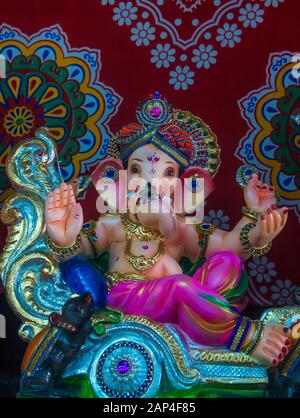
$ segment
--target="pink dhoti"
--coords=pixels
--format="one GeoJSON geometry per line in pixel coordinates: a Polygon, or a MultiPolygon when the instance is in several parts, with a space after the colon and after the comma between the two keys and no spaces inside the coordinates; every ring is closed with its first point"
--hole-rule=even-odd
{"type": "Polygon", "coordinates": [[[238,257],[227,251],[223,251],[214,254],[200,267],[192,277],[182,274],[172,275],[157,279],[150,279],[146,281],[124,281],[113,286],[108,297],[108,305],[119,309],[126,314],[133,315],[142,315],[160,323],[170,323],[178,325],[192,340],[200,344],[210,346],[225,346],[233,333],[243,305],[240,299],[229,301],[223,296],[238,287],[241,274],[242,262],[238,257]]]}

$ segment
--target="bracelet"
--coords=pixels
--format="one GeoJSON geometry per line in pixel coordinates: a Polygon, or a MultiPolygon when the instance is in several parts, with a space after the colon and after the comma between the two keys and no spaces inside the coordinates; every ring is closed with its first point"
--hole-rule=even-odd
{"type": "Polygon", "coordinates": [[[253,338],[246,346],[242,348],[242,351],[249,355],[251,355],[254,350],[258,344],[263,334],[264,324],[264,322],[259,320],[257,321],[253,321],[254,324],[255,322],[256,328],[253,338]]]}
{"type": "Polygon", "coordinates": [[[243,215],[247,217],[254,222],[257,222],[259,218],[260,214],[257,212],[243,205],[242,210],[243,215]]]}
{"type": "Polygon", "coordinates": [[[48,247],[52,253],[58,256],[63,257],[69,256],[75,254],[80,247],[81,245],[82,237],[79,233],[76,239],[76,240],[72,245],[64,247],[57,246],[51,239],[48,235],[47,239],[47,243],[48,247]]]}
{"type": "Polygon", "coordinates": [[[251,322],[247,317],[244,317],[240,316],[238,320],[234,330],[229,341],[226,346],[228,350],[234,351],[236,352],[240,351],[243,344],[247,336],[248,332],[250,328],[251,322]]]}
{"type": "Polygon", "coordinates": [[[247,223],[242,229],[240,233],[240,240],[242,248],[253,256],[259,257],[265,254],[270,250],[272,245],[272,241],[269,242],[269,243],[262,247],[253,247],[249,239],[248,235],[251,229],[255,227],[257,225],[254,223],[247,223]]]}

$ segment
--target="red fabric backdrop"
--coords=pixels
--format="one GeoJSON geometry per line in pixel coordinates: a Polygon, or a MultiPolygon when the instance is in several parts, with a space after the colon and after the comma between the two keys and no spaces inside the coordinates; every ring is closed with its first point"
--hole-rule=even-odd
{"type": "MultiPolygon", "coordinates": [[[[236,170],[242,163],[234,154],[242,137],[246,134],[248,128],[239,108],[238,101],[250,92],[266,84],[266,69],[270,53],[288,50],[295,52],[299,46],[300,31],[299,20],[300,5],[298,0],[287,0],[276,7],[265,8],[264,21],[255,28],[244,29],[242,41],[233,48],[219,48],[218,61],[207,70],[203,68],[198,72],[193,85],[186,90],[181,89],[176,91],[168,81],[169,70],[163,71],[150,62],[149,51],[155,46],[138,47],[130,38],[129,28],[125,25],[121,26],[113,21],[113,7],[102,5],[100,0],[52,0],[51,2],[10,0],[0,10],[0,23],[4,22],[18,29],[28,35],[38,32],[44,27],[59,24],[68,37],[69,44],[75,48],[87,47],[101,50],[101,64],[100,81],[111,87],[123,98],[116,115],[108,122],[112,132],[135,119],[135,110],[137,102],[149,92],[157,90],[166,94],[170,102],[177,107],[188,110],[202,117],[211,127],[217,135],[222,151],[222,165],[216,177],[216,190],[209,200],[206,214],[211,209],[217,212],[220,208],[230,219],[230,228],[239,220],[243,203],[242,191],[235,181],[236,170]]],[[[275,263],[277,274],[267,286],[280,286],[277,280],[292,281],[293,285],[300,285],[297,262],[300,240],[298,217],[291,211],[286,229],[276,241],[268,257],[268,263],[275,263]]],[[[96,214],[92,204],[86,205],[87,201],[93,201],[95,195],[91,190],[84,204],[86,219],[96,214]]],[[[202,12],[208,14],[213,2],[207,1],[203,10],[201,5],[192,12],[196,18],[202,19],[202,12]]],[[[5,241],[5,227],[1,224],[0,235],[0,249],[5,241]]],[[[170,14],[175,10],[174,2],[169,0],[170,14]]],[[[263,278],[256,283],[257,293],[263,284],[263,278]]],[[[263,304],[254,294],[252,302],[263,304]]],[[[276,304],[277,299],[268,299],[276,304]]],[[[263,5],[264,2],[254,2],[263,5]]]]}

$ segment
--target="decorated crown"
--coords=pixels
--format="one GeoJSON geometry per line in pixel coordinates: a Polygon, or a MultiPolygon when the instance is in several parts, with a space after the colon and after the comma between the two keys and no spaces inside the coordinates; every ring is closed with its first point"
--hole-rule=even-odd
{"type": "Polygon", "coordinates": [[[158,92],[154,92],[154,94],[150,94],[147,98],[139,103],[136,111],[137,123],[132,123],[124,127],[112,137],[110,145],[109,155],[115,158],[120,158],[124,161],[127,158],[138,148],[149,143],[155,145],[174,159],[181,167],[186,168],[190,166],[198,166],[202,168],[211,176],[215,175],[220,164],[220,149],[217,143],[217,138],[208,126],[198,117],[187,111],[176,109],[158,92]]]}

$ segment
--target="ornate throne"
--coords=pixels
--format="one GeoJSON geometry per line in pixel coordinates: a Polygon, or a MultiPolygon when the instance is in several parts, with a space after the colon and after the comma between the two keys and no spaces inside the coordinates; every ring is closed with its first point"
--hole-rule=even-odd
{"type": "MultiPolygon", "coordinates": [[[[84,397],[150,397],[263,396],[269,385],[268,370],[246,354],[196,345],[178,329],[171,325],[163,326],[144,317],[124,315],[119,323],[107,325],[103,335],[91,332],[80,350],[65,370],[61,382],[71,396],[84,397]]],[[[48,323],[48,318],[51,312],[60,311],[64,303],[72,294],[63,279],[58,262],[49,250],[45,241],[44,200],[49,192],[60,185],[62,179],[54,143],[45,129],[39,129],[35,137],[22,142],[13,149],[7,163],[7,174],[15,192],[7,199],[1,212],[1,218],[8,228],[7,241],[0,259],[0,275],[5,288],[7,300],[16,314],[23,321],[18,333],[21,338],[30,343],[48,323]]],[[[288,326],[300,317],[300,307],[267,310],[261,319],[288,326]]],[[[298,364],[300,346],[296,344],[279,372],[290,379],[295,375],[298,364]]]]}

